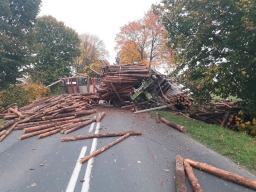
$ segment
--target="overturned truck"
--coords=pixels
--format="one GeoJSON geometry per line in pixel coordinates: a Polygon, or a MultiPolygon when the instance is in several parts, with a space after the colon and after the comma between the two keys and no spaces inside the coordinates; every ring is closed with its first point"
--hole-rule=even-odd
{"type": "Polygon", "coordinates": [[[97,89],[97,92],[102,100],[108,101],[115,106],[120,106],[129,104],[133,103],[134,104],[142,109],[155,107],[170,104],[175,107],[179,109],[190,108],[191,103],[192,99],[185,93],[181,91],[179,87],[176,84],[165,78],[165,76],[153,70],[149,70],[144,64],[136,63],[128,63],[130,64],[114,65],[109,65],[102,67],[103,71],[101,79],[100,85],[97,89]]]}

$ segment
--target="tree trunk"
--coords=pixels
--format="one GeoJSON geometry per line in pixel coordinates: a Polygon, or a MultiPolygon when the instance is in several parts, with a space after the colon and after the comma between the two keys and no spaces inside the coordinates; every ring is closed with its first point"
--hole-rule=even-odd
{"type": "Polygon", "coordinates": [[[115,132],[104,133],[98,134],[84,135],[69,137],[61,138],[62,143],[63,142],[68,141],[72,141],[86,139],[96,138],[105,137],[109,137],[122,136],[128,133],[130,133],[130,135],[141,135],[142,133],[142,131],[140,130],[134,130],[136,131],[131,131],[115,132]]]}
{"type": "Polygon", "coordinates": [[[6,131],[0,138],[0,143],[3,139],[4,141],[4,138],[8,136],[14,128],[18,123],[17,121],[16,123],[15,123],[8,129],[6,131]]]}
{"type": "Polygon", "coordinates": [[[39,139],[42,138],[55,134],[59,132],[60,132],[61,128],[59,129],[54,130],[44,133],[43,133],[39,135],[38,136],[39,139]]]}
{"type": "Polygon", "coordinates": [[[64,134],[67,134],[81,128],[95,121],[94,117],[93,119],[83,122],[82,123],[78,125],[73,128],[69,129],[65,131],[64,130],[64,134]]]}
{"type": "Polygon", "coordinates": [[[192,168],[189,163],[185,160],[184,161],[184,166],[189,179],[192,186],[194,192],[203,192],[203,191],[199,183],[198,182],[197,178],[195,176],[192,168]]]}
{"type": "Polygon", "coordinates": [[[183,158],[179,155],[177,155],[175,159],[176,159],[176,167],[175,180],[176,192],[187,192],[187,189],[185,181],[185,173],[183,163],[183,158]]]}
{"type": "Polygon", "coordinates": [[[9,110],[17,115],[21,118],[24,119],[26,117],[17,110],[12,108],[9,108],[9,110]]]}
{"type": "Polygon", "coordinates": [[[81,164],[85,162],[91,158],[99,154],[100,153],[101,153],[114,145],[118,143],[126,138],[130,136],[130,133],[128,133],[123,136],[119,138],[113,142],[93,152],[89,155],[88,155],[85,157],[80,159],[80,162],[81,164]]]}
{"type": "Polygon", "coordinates": [[[173,122],[168,121],[168,120],[162,117],[161,120],[166,124],[184,133],[187,131],[187,128],[178,124],[177,124],[173,122]]]}
{"type": "Polygon", "coordinates": [[[98,118],[96,118],[96,122],[100,122],[105,115],[105,112],[102,112],[100,113],[98,118]]]}
{"type": "Polygon", "coordinates": [[[203,171],[205,171],[218,176],[227,180],[240,184],[253,189],[256,190],[256,181],[250,179],[236,174],[231,172],[226,171],[215,167],[204,163],[194,161],[189,159],[185,159],[190,165],[203,171]]]}

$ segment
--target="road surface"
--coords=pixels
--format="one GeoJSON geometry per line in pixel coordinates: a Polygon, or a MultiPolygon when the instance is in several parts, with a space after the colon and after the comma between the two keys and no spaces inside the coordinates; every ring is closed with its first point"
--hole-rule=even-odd
{"type": "MultiPolygon", "coordinates": [[[[97,107],[97,111],[105,111],[106,115],[100,123],[95,123],[67,135],[57,134],[46,138],[40,139],[34,137],[23,140],[17,139],[23,131],[15,131],[2,142],[0,144],[0,192],[59,192],[63,191],[72,192],[72,191],[79,192],[130,192],[171,192],[175,191],[175,184],[174,180],[175,168],[175,157],[178,155],[198,161],[204,162],[249,178],[256,180],[256,177],[217,153],[211,150],[187,136],[173,129],[162,123],[157,124],[154,119],[149,113],[135,114],[127,109],[103,108],[97,107]],[[109,149],[81,165],[78,161],[78,159],[101,147],[117,139],[118,138],[103,138],[65,142],[61,142],[61,137],[93,133],[100,133],[118,131],[124,131],[127,130],[143,130],[143,136],[131,136],[109,149]]],[[[228,192],[232,191],[243,192],[248,192],[253,190],[222,179],[201,171],[194,169],[196,175],[203,190],[209,192],[228,192]]],[[[188,191],[192,191],[188,179],[187,180],[188,191]]]]}

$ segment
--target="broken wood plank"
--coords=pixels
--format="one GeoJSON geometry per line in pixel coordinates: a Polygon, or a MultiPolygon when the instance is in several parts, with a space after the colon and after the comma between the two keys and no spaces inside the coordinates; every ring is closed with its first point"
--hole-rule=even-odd
{"type": "Polygon", "coordinates": [[[187,174],[191,184],[194,192],[203,192],[203,191],[198,181],[198,180],[194,174],[193,170],[189,163],[185,160],[184,159],[184,164],[185,170],[187,174]]]}
{"type": "Polygon", "coordinates": [[[176,161],[176,165],[175,182],[176,192],[187,192],[187,189],[185,181],[185,172],[183,164],[183,158],[179,155],[177,155],[175,159],[176,161]]]}
{"type": "Polygon", "coordinates": [[[108,149],[114,145],[125,139],[130,136],[130,133],[128,133],[123,136],[119,138],[113,142],[112,142],[109,144],[93,152],[89,155],[88,155],[85,157],[80,159],[80,162],[81,164],[85,162],[91,158],[99,154],[108,149]]]}
{"type": "Polygon", "coordinates": [[[185,159],[185,161],[189,163],[191,166],[201,170],[201,171],[205,171],[209,173],[213,174],[222,178],[239,184],[250,188],[256,190],[256,181],[250,179],[246,177],[241,176],[237,174],[223,170],[207,164],[205,163],[194,161],[190,159],[185,159]]]}
{"type": "Polygon", "coordinates": [[[109,137],[122,136],[128,133],[130,133],[130,135],[141,135],[142,133],[142,131],[140,130],[136,130],[134,131],[129,131],[115,132],[103,133],[99,134],[83,135],[68,137],[61,138],[61,140],[62,142],[71,141],[86,139],[96,138],[105,137],[109,137]]]}
{"type": "Polygon", "coordinates": [[[184,133],[188,130],[187,129],[185,126],[182,126],[176,123],[170,121],[162,117],[161,119],[162,121],[163,122],[168,125],[184,133]]]}

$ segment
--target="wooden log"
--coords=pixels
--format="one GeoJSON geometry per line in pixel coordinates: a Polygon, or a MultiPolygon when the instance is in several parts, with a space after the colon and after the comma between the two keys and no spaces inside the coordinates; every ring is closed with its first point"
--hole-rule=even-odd
{"type": "Polygon", "coordinates": [[[156,112],[156,122],[159,123],[160,123],[160,117],[158,112],[156,112]]]}
{"type": "Polygon", "coordinates": [[[43,133],[39,135],[38,136],[39,139],[42,138],[55,134],[59,132],[60,132],[61,128],[54,130],[44,133],[43,133]]]}
{"type": "Polygon", "coordinates": [[[256,190],[256,181],[254,180],[249,179],[249,178],[238,175],[234,173],[223,170],[207,164],[191,160],[192,159],[185,159],[191,166],[201,170],[201,171],[205,171],[207,172],[215,175],[225,179],[239,184],[250,188],[256,190]]]}
{"type": "Polygon", "coordinates": [[[100,122],[105,115],[105,112],[102,112],[100,113],[98,118],[96,118],[96,122],[100,122]]]}
{"type": "Polygon", "coordinates": [[[3,116],[3,120],[4,118],[5,120],[18,118],[19,116],[15,114],[9,113],[10,114],[6,114],[3,116]]]}
{"type": "Polygon", "coordinates": [[[21,118],[24,119],[25,117],[25,115],[24,115],[17,110],[11,107],[10,109],[9,107],[9,110],[17,115],[21,118]]]}
{"type": "Polygon", "coordinates": [[[225,115],[223,121],[221,125],[221,127],[225,127],[227,125],[230,114],[230,111],[228,111],[225,115]]]}
{"type": "Polygon", "coordinates": [[[2,130],[16,123],[18,120],[10,120],[12,121],[8,121],[4,123],[4,124],[0,126],[0,130],[2,130]]]}
{"type": "Polygon", "coordinates": [[[84,122],[82,122],[82,123],[78,125],[73,128],[69,129],[63,132],[65,133],[63,134],[67,134],[81,128],[95,121],[95,118],[92,119],[84,122]]]}
{"type": "Polygon", "coordinates": [[[175,182],[176,192],[187,192],[187,189],[185,181],[185,173],[183,163],[183,158],[179,155],[177,155],[175,159],[176,161],[176,165],[175,182]]]}
{"type": "Polygon", "coordinates": [[[0,137],[5,134],[7,130],[4,130],[0,132],[0,137]]]}
{"type": "Polygon", "coordinates": [[[71,141],[86,139],[96,138],[105,137],[109,137],[122,136],[128,133],[130,133],[130,135],[141,135],[142,133],[142,131],[140,130],[136,130],[134,131],[129,131],[115,132],[103,133],[99,134],[83,135],[68,137],[61,138],[61,140],[62,142],[71,141]]]}
{"type": "Polygon", "coordinates": [[[11,124],[11,127],[7,129],[5,133],[0,137],[0,142],[2,142],[11,132],[18,123],[19,122],[15,122],[12,126],[11,124]]]}
{"type": "Polygon", "coordinates": [[[40,130],[48,128],[57,126],[62,125],[68,123],[64,121],[65,122],[60,122],[52,123],[44,125],[37,126],[28,128],[24,128],[23,131],[25,133],[27,133],[40,130]]]}
{"type": "Polygon", "coordinates": [[[114,145],[125,139],[130,136],[130,133],[128,133],[123,136],[119,138],[113,142],[112,142],[109,144],[93,152],[89,155],[88,155],[85,157],[80,159],[80,162],[81,164],[85,162],[91,158],[99,154],[100,153],[101,153],[114,145]]]}
{"type": "Polygon", "coordinates": [[[203,191],[198,181],[198,180],[194,174],[193,170],[189,163],[188,163],[185,159],[183,163],[184,163],[185,170],[187,174],[191,184],[194,192],[203,192],[203,191]]]}
{"type": "Polygon", "coordinates": [[[173,122],[171,122],[166,119],[162,117],[161,119],[162,121],[163,122],[168,125],[184,133],[187,131],[187,128],[178,124],[177,124],[173,122]]]}
{"type": "Polygon", "coordinates": [[[50,128],[37,131],[31,132],[33,133],[28,133],[20,136],[19,139],[21,140],[31,137],[41,134],[47,132],[60,128],[57,126],[55,127],[50,128]]]}

